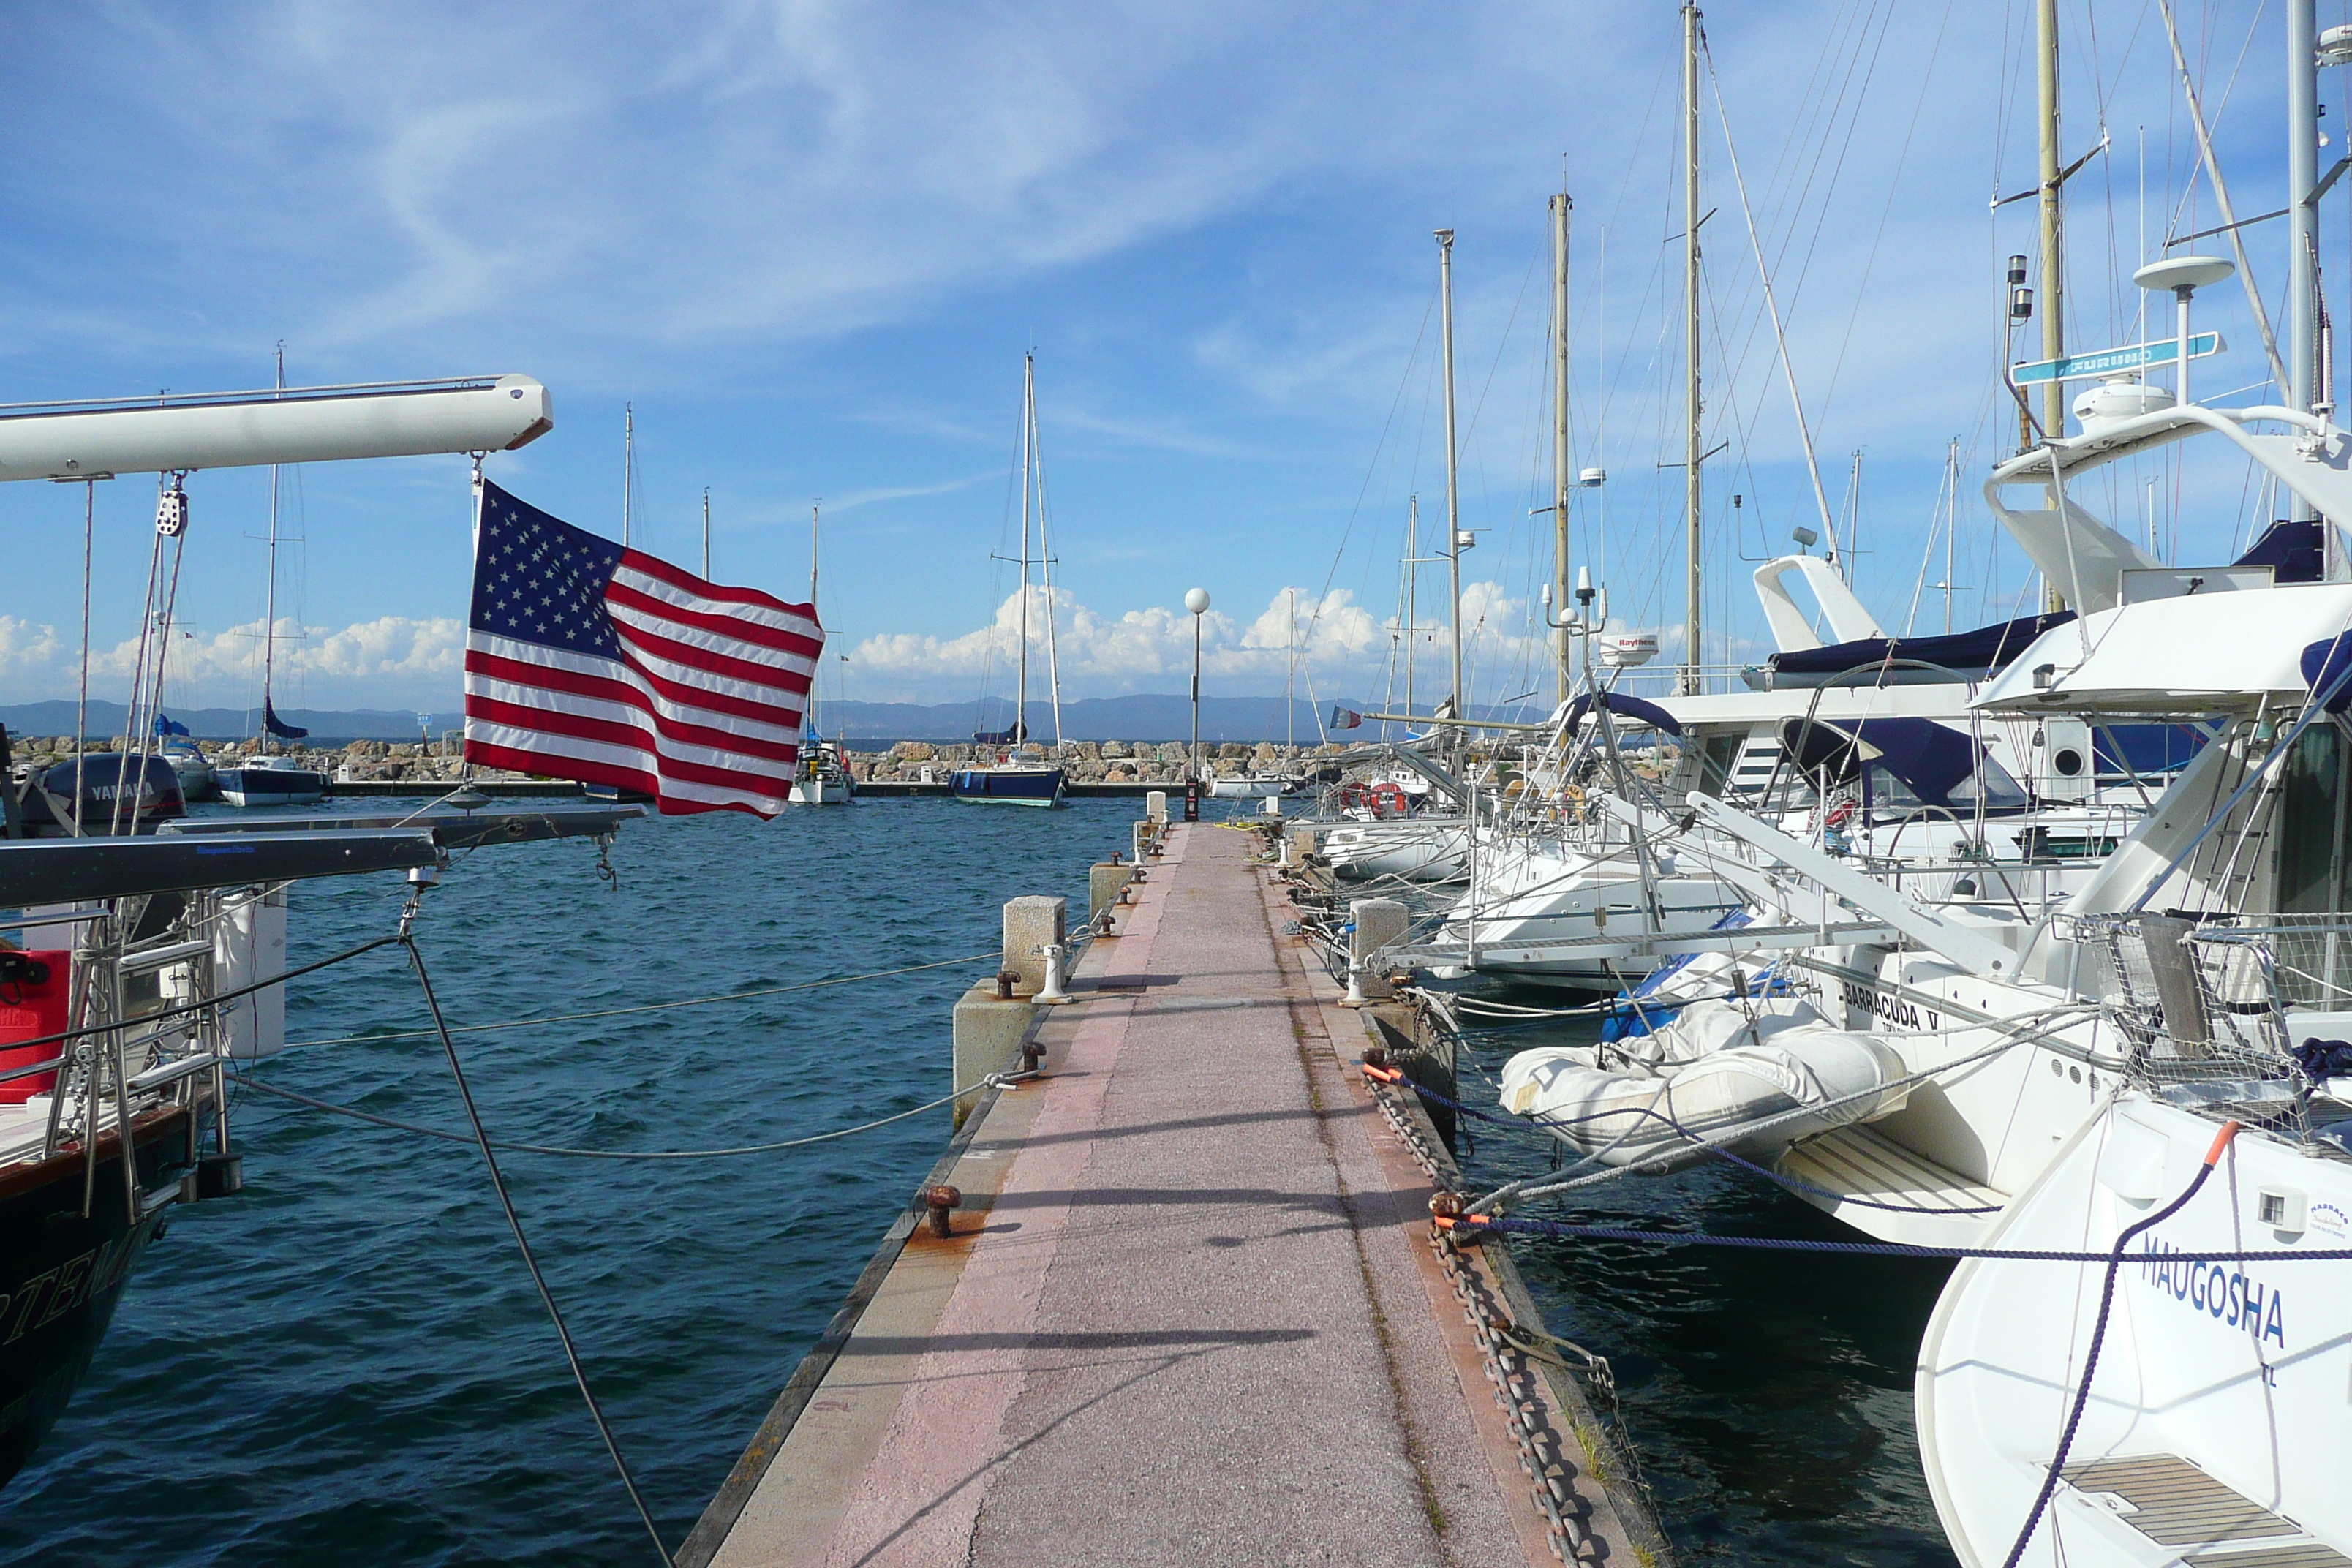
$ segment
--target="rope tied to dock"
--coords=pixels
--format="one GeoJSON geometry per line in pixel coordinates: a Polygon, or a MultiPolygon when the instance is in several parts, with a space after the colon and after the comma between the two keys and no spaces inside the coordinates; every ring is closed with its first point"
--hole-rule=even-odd
{"type": "MultiPolygon", "coordinates": [[[[606,1150],[494,1141],[492,1146],[499,1151],[576,1158],[654,1161],[725,1158],[777,1152],[841,1139],[903,1121],[996,1088],[1003,1088],[1040,1076],[1035,1070],[996,1074],[954,1093],[904,1110],[852,1126],[788,1140],[744,1145],[701,1149],[640,1151],[606,1150]]],[[[340,1115],[400,1131],[470,1145],[478,1142],[473,1136],[411,1122],[308,1096],[232,1071],[226,1076],[241,1087],[315,1110],[340,1115]]]]}

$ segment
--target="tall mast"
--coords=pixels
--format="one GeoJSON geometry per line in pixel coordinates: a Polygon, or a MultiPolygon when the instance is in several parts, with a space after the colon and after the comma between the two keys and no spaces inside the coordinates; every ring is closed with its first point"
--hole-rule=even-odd
{"type": "MultiPolygon", "coordinates": [[[[273,463],[270,471],[267,555],[268,563],[265,608],[263,753],[269,752],[274,664],[275,584],[278,535],[280,467],[273,463]]],[[[280,390],[285,386],[283,341],[277,344],[275,386],[280,390]]]]}
{"type": "MultiPolygon", "coordinates": [[[[2317,212],[2310,197],[2316,182],[2318,132],[2316,38],[2314,0],[2286,0],[2288,161],[2288,197],[2293,229],[2289,299],[2289,402],[2296,410],[2311,410],[2317,396],[2317,212]]],[[[2312,515],[2308,503],[2298,498],[2293,502],[2297,518],[2312,515]]]]}
{"type": "Polygon", "coordinates": [[[1955,591],[1956,542],[1958,498],[1958,456],[1957,437],[1952,437],[1948,444],[1946,482],[1949,510],[1947,521],[1946,553],[1946,568],[1944,575],[1945,631],[1948,636],[1953,631],[1953,597],[1955,591]]]}
{"type": "MultiPolygon", "coordinates": [[[[2037,301],[2042,325],[2042,358],[2054,361],[2064,354],[2064,269],[2059,112],[2060,107],[2057,0],[2036,0],[2038,116],[2039,133],[2041,299],[2037,301]]],[[[2042,430],[2045,438],[2055,440],[2064,436],[2065,397],[2063,382],[2053,379],[2043,387],[2042,430]]],[[[2044,574],[2042,597],[2044,613],[2055,613],[2065,606],[2059,586],[2044,574]]],[[[2053,494],[2051,506],[2060,505],[2053,494]]]]}
{"type": "Polygon", "coordinates": [[[1029,468],[1034,482],[1039,559],[1047,635],[1049,689],[1056,756],[1063,742],[1058,664],[1057,626],[1052,575],[1053,557],[1044,488],[1041,437],[1034,410],[1033,379],[1027,399],[1029,468]]]}
{"type": "Polygon", "coordinates": [[[630,545],[633,518],[634,459],[634,418],[633,403],[625,404],[625,437],[623,543],[625,549],[630,545]]]}
{"type": "MultiPolygon", "coordinates": [[[[2064,277],[2060,138],[2060,96],[2057,0],[2036,0],[2040,195],[2039,202],[2042,295],[2037,304],[2042,324],[2042,358],[2053,361],[2064,355],[2064,277]]],[[[2044,436],[2053,440],[2064,436],[2064,384],[2053,379],[2044,386],[2042,426],[2044,436]]]]}
{"type": "Polygon", "coordinates": [[[1288,640],[1286,678],[1286,745],[1295,747],[1295,688],[1297,661],[1296,591],[1294,587],[1286,590],[1286,626],[1288,640]]]}
{"type": "Polygon", "coordinates": [[[1446,555],[1450,569],[1451,700],[1457,719],[1469,717],[1464,680],[1461,617],[1461,534],[1458,512],[1458,451],[1456,437],[1454,354],[1451,261],[1454,230],[1444,228],[1434,232],[1440,247],[1445,448],[1447,542],[1446,555]]]}
{"type": "Polygon", "coordinates": [[[1029,605],[1031,458],[1034,410],[1034,353],[1024,354],[1024,378],[1020,462],[1022,489],[1022,534],[1020,558],[1018,675],[1015,721],[1012,729],[1016,747],[1025,740],[1025,714],[1029,605]]]}
{"type": "Polygon", "coordinates": [[[1685,661],[1679,689],[1694,695],[1702,689],[1702,443],[1700,223],[1698,53],[1700,13],[1695,3],[1684,5],[1685,275],[1686,441],[1685,466],[1687,572],[1685,661]]]}
{"type": "MultiPolygon", "coordinates": [[[[702,574],[706,581],[709,580],[711,569],[710,552],[710,490],[706,486],[702,499],[702,574]]],[[[814,567],[813,563],[813,584],[812,605],[814,605],[814,567]]]]}
{"type": "MultiPolygon", "coordinates": [[[[1571,603],[1570,505],[1570,410],[1569,252],[1571,199],[1565,190],[1551,198],[1553,251],[1554,452],[1555,601],[1564,618],[1571,603]]],[[[1571,637],[1564,627],[1557,633],[1558,692],[1560,701],[1568,700],[1572,687],[1571,637]]]]}
{"type": "MultiPolygon", "coordinates": [[[[812,543],[809,604],[814,616],[818,604],[819,569],[819,540],[821,511],[821,497],[812,501],[812,543]]],[[[813,670],[804,713],[803,742],[811,732],[821,734],[816,717],[818,702],[818,685],[822,671],[821,655],[816,668],[813,670]]],[[[706,490],[706,578],[708,574],[708,494],[706,490]]]]}
{"type": "Polygon", "coordinates": [[[1418,497],[1415,491],[1410,498],[1405,570],[1405,712],[1409,715],[1414,711],[1414,667],[1417,649],[1417,577],[1418,497]]]}

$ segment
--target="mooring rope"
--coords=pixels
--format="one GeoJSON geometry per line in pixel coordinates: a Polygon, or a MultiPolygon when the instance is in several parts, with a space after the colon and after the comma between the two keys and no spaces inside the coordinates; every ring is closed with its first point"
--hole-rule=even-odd
{"type": "MultiPolygon", "coordinates": [[[[979,1083],[917,1107],[854,1126],[784,1141],[721,1148],[651,1151],[617,1151],[494,1141],[492,1147],[502,1151],[557,1156],[616,1160],[676,1160],[721,1158],[775,1152],[836,1140],[906,1120],[981,1092],[1031,1079],[1034,1072],[993,1074],[979,1083]]],[[[309,1096],[231,1071],[226,1075],[241,1087],[317,1110],[422,1136],[469,1144],[478,1141],[470,1135],[410,1122],[309,1096]]]]}
{"type": "MultiPolygon", "coordinates": [[[[589,1021],[762,997],[1002,959],[997,952],[793,984],[575,1014],[526,1018],[449,1027],[450,1034],[464,1035],[539,1026],[589,1021]]],[[[285,1050],[323,1046],[382,1042],[436,1037],[436,1030],[424,1029],[374,1033],[291,1042],[278,1048],[285,1050]]],[[[386,938],[367,946],[374,946],[398,939],[386,938]]],[[[307,972],[297,970],[278,979],[307,972]]]]}
{"type": "Polygon", "coordinates": [[[524,1228],[499,1169],[494,1150],[460,1064],[456,1044],[444,1019],[423,957],[410,931],[418,900],[412,894],[396,939],[404,947],[420,984],[494,1188],[527,1268],[554,1327],[573,1377],[625,1487],[649,1535],[664,1568],[676,1567],[590,1384],[563,1318],[528,1242],[524,1228]]]}

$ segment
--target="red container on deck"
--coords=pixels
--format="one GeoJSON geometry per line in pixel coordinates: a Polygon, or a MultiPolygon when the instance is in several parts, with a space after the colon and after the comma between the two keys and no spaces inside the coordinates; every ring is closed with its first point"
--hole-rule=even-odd
{"type": "MultiPolygon", "coordinates": [[[[54,1040],[27,1047],[13,1043],[61,1034],[68,1028],[71,952],[66,951],[0,951],[0,1074],[58,1058],[67,1043],[54,1040]]],[[[0,1081],[0,1104],[21,1104],[37,1095],[48,1094],[58,1075],[54,1070],[0,1081]]]]}

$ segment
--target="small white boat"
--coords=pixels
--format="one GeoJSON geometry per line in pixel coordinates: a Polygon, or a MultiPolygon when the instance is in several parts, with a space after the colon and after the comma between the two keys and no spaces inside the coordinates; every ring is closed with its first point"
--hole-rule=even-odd
{"type": "Polygon", "coordinates": [[[1275,798],[1296,795],[1306,787],[1307,780],[1300,775],[1260,774],[1215,778],[1212,781],[1209,793],[1213,798],[1275,798]]]}
{"type": "Polygon", "coordinates": [[[824,805],[847,803],[854,798],[855,781],[834,743],[822,742],[802,754],[790,787],[788,800],[796,805],[824,805]]]}
{"type": "Polygon", "coordinates": [[[1454,816],[1347,823],[1324,831],[1318,847],[1338,877],[1357,880],[1392,877],[1412,881],[1444,882],[1464,876],[1467,863],[1468,841],[1465,823],[1454,816]]]}
{"type": "Polygon", "coordinates": [[[171,740],[162,744],[161,754],[172,766],[177,778],[183,800],[191,803],[213,800],[219,795],[214,766],[192,742],[184,740],[171,740]]]}
{"type": "Polygon", "coordinates": [[[236,765],[214,769],[223,800],[233,806],[247,808],[316,804],[325,796],[331,785],[326,774],[304,766],[291,757],[275,754],[250,756],[236,765]]]}

